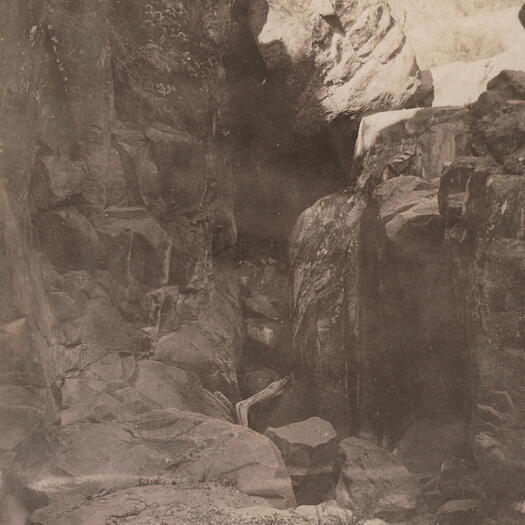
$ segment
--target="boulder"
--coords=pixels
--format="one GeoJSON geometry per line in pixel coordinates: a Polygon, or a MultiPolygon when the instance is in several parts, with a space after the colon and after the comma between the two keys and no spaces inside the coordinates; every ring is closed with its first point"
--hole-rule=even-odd
{"type": "Polygon", "coordinates": [[[410,412],[422,418],[430,412],[455,412],[462,397],[466,336],[461,315],[461,303],[455,296],[451,262],[442,247],[443,225],[438,206],[439,181],[443,168],[457,156],[471,151],[472,136],[468,110],[453,108],[423,108],[375,114],[362,119],[350,181],[355,191],[342,192],[323,198],[301,214],[290,238],[291,265],[293,272],[292,315],[293,353],[299,368],[311,387],[316,412],[344,431],[354,433],[361,431],[374,434],[380,443],[395,443],[406,428],[404,419],[410,412]],[[355,402],[340,403],[343,397],[355,402]]]}
{"type": "Polygon", "coordinates": [[[232,413],[225,403],[211,392],[204,388],[199,378],[195,374],[155,361],[144,360],[138,363],[137,375],[134,384],[135,389],[140,395],[156,404],[162,408],[175,408],[195,412],[214,417],[232,421],[232,413]]]}
{"type": "Polygon", "coordinates": [[[388,521],[403,521],[415,513],[417,500],[420,491],[415,478],[398,459],[387,450],[377,446],[370,442],[356,438],[347,438],[340,443],[339,448],[342,458],[341,471],[336,490],[337,501],[339,505],[350,509],[359,516],[384,519],[388,521]]]}
{"type": "Polygon", "coordinates": [[[403,107],[420,83],[414,55],[396,21],[392,16],[387,2],[382,0],[354,0],[348,3],[293,1],[257,0],[251,3],[250,24],[266,66],[278,86],[281,101],[298,128],[304,133],[311,133],[340,117],[355,117],[375,111],[403,107]]]}
{"type": "Polygon", "coordinates": [[[277,446],[281,452],[285,463],[291,476],[297,500],[300,504],[311,504],[320,503],[334,486],[336,479],[335,465],[337,442],[337,434],[331,424],[317,417],[313,417],[306,420],[277,428],[270,427],[266,429],[265,433],[277,446]]]}
{"type": "Polygon", "coordinates": [[[354,291],[352,287],[354,266],[352,262],[359,236],[359,222],[364,208],[358,206],[348,194],[338,193],[322,199],[301,214],[290,237],[290,256],[293,275],[292,298],[292,350],[296,365],[312,394],[311,403],[312,409],[336,426],[338,432],[345,433],[352,422],[350,403],[340,403],[348,394],[350,369],[348,362],[347,339],[352,337],[353,330],[344,327],[353,327],[355,322],[353,310],[349,309],[349,318],[344,320],[341,310],[345,295],[350,296],[354,291]]]}
{"type": "Polygon", "coordinates": [[[46,493],[53,504],[71,505],[90,494],[101,489],[112,492],[123,479],[139,485],[141,479],[154,479],[167,484],[184,479],[196,481],[218,481],[236,487],[245,494],[259,496],[272,506],[279,508],[291,506],[295,503],[291,483],[279,451],[268,439],[248,429],[199,414],[175,409],[151,410],[128,423],[103,422],[99,423],[78,423],[60,428],[47,438],[41,434],[35,435],[20,451],[17,473],[20,479],[34,489],[46,493]]]}

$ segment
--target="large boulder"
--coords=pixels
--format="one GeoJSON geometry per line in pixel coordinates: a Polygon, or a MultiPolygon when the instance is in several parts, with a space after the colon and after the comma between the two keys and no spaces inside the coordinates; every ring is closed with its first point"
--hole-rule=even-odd
{"type": "Polygon", "coordinates": [[[196,481],[219,481],[236,487],[245,494],[259,496],[272,506],[279,508],[292,506],[295,502],[291,483],[279,451],[268,439],[248,429],[199,414],[175,409],[151,410],[127,423],[104,422],[98,423],[77,423],[58,429],[47,437],[38,433],[21,449],[16,475],[31,488],[46,493],[52,503],[69,505],[101,489],[113,492],[121,480],[128,479],[139,485],[141,479],[155,479],[165,484],[185,479],[196,481]]]}
{"type": "Polygon", "coordinates": [[[419,488],[415,478],[390,452],[368,441],[352,438],[347,438],[339,444],[342,459],[341,472],[336,491],[337,502],[342,506],[353,510],[356,515],[366,518],[378,518],[397,522],[408,518],[415,513],[419,488]]]}
{"type": "Polygon", "coordinates": [[[335,484],[335,465],[337,441],[337,434],[331,424],[317,417],[313,417],[306,420],[277,428],[270,427],[266,429],[265,435],[273,441],[282,453],[284,461],[291,476],[295,494],[299,504],[321,503],[335,484]]]}
{"type": "Polygon", "coordinates": [[[325,1],[287,1],[283,3],[276,0],[256,0],[251,2],[250,25],[268,70],[278,79],[279,95],[298,128],[304,132],[316,131],[326,124],[342,117],[355,117],[378,110],[403,107],[419,84],[419,75],[414,55],[396,21],[392,16],[387,2],[383,0],[354,0],[344,3],[325,1]]]}

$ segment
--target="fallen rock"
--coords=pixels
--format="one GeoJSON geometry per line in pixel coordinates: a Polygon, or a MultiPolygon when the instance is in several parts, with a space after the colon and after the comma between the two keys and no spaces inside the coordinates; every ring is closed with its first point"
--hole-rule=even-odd
{"type": "Polygon", "coordinates": [[[281,452],[285,463],[291,476],[297,501],[304,504],[313,504],[321,502],[335,485],[336,477],[335,465],[337,441],[337,434],[331,424],[318,417],[313,417],[304,421],[277,428],[267,428],[265,433],[277,446],[281,452]]]}
{"type": "Polygon", "coordinates": [[[298,367],[314,394],[312,401],[317,413],[329,420],[341,433],[356,434],[363,430],[384,443],[397,441],[408,424],[403,418],[413,410],[417,419],[439,412],[455,411],[466,381],[459,374],[465,370],[466,337],[459,298],[455,298],[451,261],[442,246],[443,224],[438,205],[438,187],[442,171],[455,157],[471,152],[470,110],[454,108],[423,108],[380,113],[364,117],[361,123],[350,183],[355,189],[324,197],[301,214],[290,238],[290,254],[293,273],[292,316],[292,350],[298,367]],[[416,362],[418,373],[412,373],[416,362]]]}
{"type": "Polygon", "coordinates": [[[355,438],[347,438],[340,443],[339,450],[342,457],[341,471],[336,490],[337,503],[343,507],[350,508],[356,515],[368,518],[378,518],[390,521],[403,521],[415,513],[417,498],[420,491],[415,478],[398,459],[393,456],[390,452],[368,441],[355,438]]]}
{"type": "Polygon", "coordinates": [[[475,514],[479,506],[479,501],[475,500],[452,500],[443,505],[438,511],[436,522],[437,525],[473,525],[479,522],[475,514]]]}

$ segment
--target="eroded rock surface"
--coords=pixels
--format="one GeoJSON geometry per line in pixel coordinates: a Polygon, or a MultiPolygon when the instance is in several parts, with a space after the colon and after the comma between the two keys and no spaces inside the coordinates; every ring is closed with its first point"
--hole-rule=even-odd
{"type": "Polygon", "coordinates": [[[303,421],[276,428],[271,427],[266,429],[265,435],[273,441],[282,453],[284,461],[291,476],[296,497],[299,503],[306,503],[310,504],[322,502],[335,485],[337,434],[331,424],[317,417],[313,417],[303,421]]]}
{"type": "Polygon", "coordinates": [[[73,506],[99,490],[114,491],[123,482],[135,487],[150,478],[167,484],[181,480],[206,481],[218,481],[237,488],[245,494],[263,498],[271,506],[284,509],[295,504],[290,478],[279,452],[270,440],[246,428],[199,414],[172,409],[152,410],[126,423],[79,423],[63,427],[48,437],[37,435],[19,452],[17,476],[31,488],[47,495],[52,505],[73,506]]]}
{"type": "Polygon", "coordinates": [[[343,460],[340,477],[336,490],[337,501],[341,506],[352,509],[360,518],[382,518],[391,522],[397,522],[411,517],[415,512],[419,488],[413,475],[387,450],[377,446],[370,442],[354,438],[348,438],[339,443],[340,450],[343,460]]]}
{"type": "Polygon", "coordinates": [[[250,23],[267,68],[282,79],[280,96],[285,98],[291,106],[290,112],[297,126],[309,133],[338,118],[354,117],[384,108],[402,107],[409,99],[419,82],[418,70],[412,50],[406,44],[405,36],[392,16],[387,2],[380,0],[358,0],[345,3],[326,1],[288,1],[284,3],[273,0],[258,0],[251,3],[250,23]]]}
{"type": "MultiPolygon", "coordinates": [[[[319,390],[316,409],[337,424],[344,409],[354,429],[394,447],[402,434],[385,436],[383,428],[409,429],[411,419],[425,417],[470,423],[474,440],[468,444],[467,434],[459,435],[452,455],[470,461],[468,449],[473,450],[485,482],[500,494],[521,494],[521,468],[516,458],[522,454],[519,433],[522,408],[518,358],[520,331],[519,214],[523,163],[523,72],[504,71],[488,83],[488,89],[470,109],[438,108],[379,114],[363,119],[356,152],[356,163],[351,181],[357,189],[354,195],[341,193],[324,198],[300,217],[290,243],[294,270],[294,350],[302,363],[303,372],[319,390]],[[339,415],[324,410],[336,403],[321,400],[339,383],[339,390],[331,394],[332,401],[346,394],[346,407],[339,402],[339,415]],[[467,401],[471,397],[474,402],[473,412],[467,401]]],[[[478,481],[466,492],[484,494],[478,481]]]]}

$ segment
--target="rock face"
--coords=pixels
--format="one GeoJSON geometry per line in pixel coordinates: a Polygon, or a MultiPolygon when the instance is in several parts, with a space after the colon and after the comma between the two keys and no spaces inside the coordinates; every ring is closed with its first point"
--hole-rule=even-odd
{"type": "Polygon", "coordinates": [[[229,419],[228,402],[239,398],[235,368],[242,349],[241,311],[237,279],[220,256],[236,239],[227,146],[221,141],[223,126],[216,113],[225,108],[220,45],[227,35],[228,8],[214,4],[215,18],[209,18],[210,4],[201,1],[190,11],[161,1],[146,5],[141,2],[34,2],[28,7],[12,1],[2,5],[1,16],[12,28],[1,43],[3,56],[10,57],[2,66],[2,119],[6,124],[2,144],[1,186],[2,278],[1,335],[6,365],[2,370],[2,412],[11,424],[9,432],[2,430],[1,467],[8,467],[18,443],[39,428],[62,417],[64,424],[82,420],[105,421],[159,407],[177,407],[229,419]],[[197,43],[193,16],[202,20],[197,43]],[[196,350],[190,354],[186,345],[191,338],[196,350]],[[168,366],[162,367],[150,358],[162,359],[168,366]]]}
{"type": "Polygon", "coordinates": [[[303,373],[319,392],[316,409],[336,424],[343,409],[355,432],[364,432],[393,447],[414,418],[466,422],[474,439],[467,443],[467,434],[458,434],[455,450],[473,449],[479,470],[492,493],[517,498],[523,493],[521,464],[523,403],[521,391],[519,355],[522,302],[520,292],[520,218],[524,143],[523,128],[524,73],[505,71],[489,82],[488,89],[470,109],[438,108],[379,114],[362,120],[354,173],[350,182],[356,187],[355,195],[340,193],[324,198],[300,217],[290,243],[294,273],[294,352],[303,364],[303,373]],[[343,393],[348,401],[338,414],[325,411],[337,399],[340,408],[343,393]]]}
{"type": "Polygon", "coordinates": [[[132,486],[141,485],[141,480],[154,479],[159,483],[170,483],[178,480],[217,481],[237,488],[245,494],[263,498],[267,503],[278,508],[287,508],[295,503],[291,483],[280,454],[274,445],[266,438],[245,428],[198,414],[172,409],[152,410],[126,424],[108,423],[80,423],[59,429],[47,442],[36,435],[20,453],[17,475],[32,488],[47,494],[52,505],[62,504],[71,506],[101,489],[111,492],[125,479],[132,486]]]}
{"type": "MultiPolygon", "coordinates": [[[[502,56],[473,66],[464,98],[445,72],[433,88],[437,103],[474,101],[490,76],[500,72],[471,107],[397,111],[370,115],[379,110],[422,104],[419,69],[402,27],[411,30],[385,0],[317,1],[125,0],[3,0],[0,15],[5,27],[0,44],[0,305],[0,521],[11,521],[13,508],[22,522],[36,509],[47,523],[101,516],[109,509],[97,491],[107,492],[119,510],[135,493],[141,518],[150,519],[150,495],[141,485],[146,477],[160,483],[159,497],[167,498],[167,486],[183,479],[228,484],[266,504],[283,507],[294,503],[291,483],[279,451],[267,438],[232,424],[232,406],[245,396],[282,377],[291,387],[253,416],[252,426],[277,438],[281,427],[318,414],[343,433],[369,437],[407,458],[407,443],[415,443],[438,423],[450,443],[432,449],[430,485],[424,495],[458,499],[478,498],[477,475],[485,481],[486,493],[510,499],[509,510],[523,499],[524,396],[521,386],[523,333],[522,259],[525,81],[522,73],[499,70],[522,63],[506,40],[514,31],[502,32],[502,56]],[[299,210],[318,202],[303,212],[292,234],[289,273],[285,240],[299,210]],[[362,116],[355,157],[352,145],[362,116]],[[266,253],[249,253],[250,242],[266,253]]],[[[297,454],[288,437],[280,444],[306,495],[305,479],[324,470],[325,442],[302,443],[297,454]]],[[[352,505],[352,458],[340,484],[344,505],[352,505]]],[[[349,511],[329,504],[306,510],[306,516],[328,513],[349,521],[349,511]]],[[[393,465],[387,450],[358,442],[381,464],[393,465]]],[[[467,17],[492,11],[481,1],[462,3],[467,17]]],[[[512,8],[516,26],[518,3],[500,0],[491,10],[512,8]]],[[[411,509],[413,492],[393,511],[411,509]]],[[[309,420],[307,432],[327,424],[309,420]]],[[[374,515],[391,512],[390,499],[374,515]]],[[[279,519],[294,519],[298,511],[286,511],[279,519]]],[[[418,466],[430,458],[409,457],[418,466]]]]}
{"type": "Polygon", "coordinates": [[[282,79],[280,96],[290,105],[290,113],[297,126],[307,132],[315,131],[322,125],[339,118],[354,117],[384,108],[403,107],[419,84],[418,71],[413,53],[406,43],[405,36],[392,16],[387,2],[382,0],[357,0],[345,3],[326,1],[296,1],[256,0],[251,5],[250,23],[268,70],[282,79]]]}
{"type": "Polygon", "coordinates": [[[463,368],[465,336],[453,293],[452,264],[441,246],[442,229],[437,200],[440,171],[444,165],[470,146],[466,110],[443,110],[425,109],[374,115],[363,120],[356,150],[355,173],[356,196],[340,193],[322,199],[300,217],[291,238],[291,257],[294,270],[294,333],[293,348],[305,374],[315,386],[317,410],[335,424],[345,420],[355,430],[372,431],[382,439],[387,437],[381,428],[401,430],[403,413],[424,414],[435,409],[453,410],[464,380],[456,373],[463,368]]]}
{"type": "Polygon", "coordinates": [[[523,440],[520,429],[523,418],[519,356],[521,330],[520,260],[520,229],[518,219],[521,200],[523,167],[521,163],[524,140],[519,130],[523,124],[523,89],[525,78],[523,73],[504,72],[490,83],[488,92],[481,97],[475,108],[482,137],[489,140],[488,150],[498,162],[488,167],[475,158],[469,164],[452,165],[443,180],[442,202],[446,221],[446,231],[462,270],[461,275],[470,291],[469,304],[472,309],[472,347],[477,384],[473,416],[474,450],[479,465],[491,490],[515,494],[523,493],[524,487],[517,481],[522,475],[521,462],[516,459],[522,454],[521,448],[523,440]],[[463,200],[461,212],[456,212],[450,202],[463,200]],[[511,106],[513,119],[503,118],[511,106]],[[508,141],[510,133],[516,140],[508,141]]]}
{"type": "Polygon", "coordinates": [[[288,471],[291,476],[295,494],[299,504],[313,504],[322,502],[335,484],[335,462],[337,442],[337,435],[331,424],[318,417],[314,417],[304,421],[277,428],[269,427],[264,434],[273,441],[281,452],[288,471]]]}
{"type": "Polygon", "coordinates": [[[341,506],[352,509],[356,516],[363,518],[383,518],[388,521],[400,521],[405,519],[415,512],[419,488],[414,477],[390,452],[367,441],[354,438],[347,438],[340,443],[340,450],[343,460],[340,477],[336,491],[337,501],[341,506]]]}

